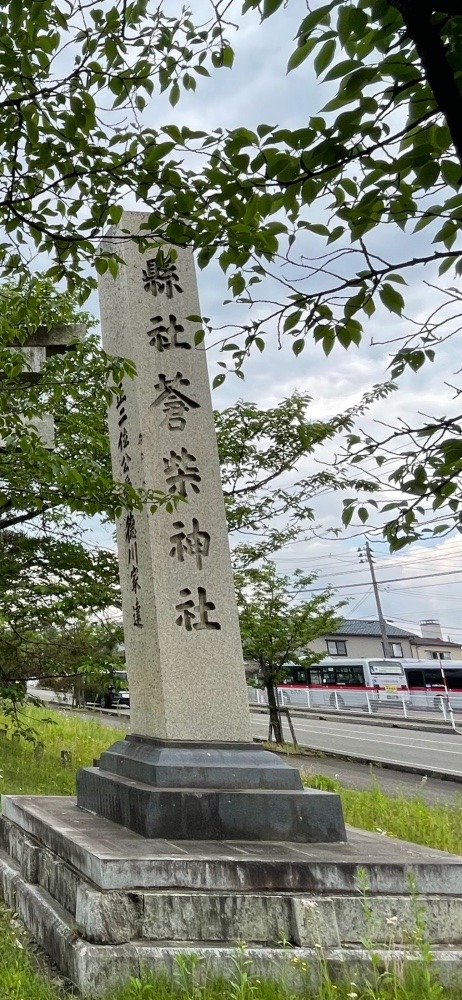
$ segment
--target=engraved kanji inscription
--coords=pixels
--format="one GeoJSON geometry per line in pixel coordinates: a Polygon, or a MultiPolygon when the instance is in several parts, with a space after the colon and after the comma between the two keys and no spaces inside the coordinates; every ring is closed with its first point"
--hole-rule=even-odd
{"type": "Polygon", "coordinates": [[[137,627],[143,627],[141,616],[141,607],[138,595],[141,590],[141,585],[139,575],[136,522],[134,513],[130,510],[125,517],[124,535],[128,548],[128,566],[130,578],[130,585],[132,593],[132,617],[133,625],[137,627]]]}
{"type": "Polygon", "coordinates": [[[141,620],[141,606],[137,597],[133,605],[133,626],[142,628],[143,624],[141,620]]]}
{"type": "Polygon", "coordinates": [[[118,386],[120,391],[116,398],[116,407],[118,423],[119,429],[126,422],[127,418],[127,414],[124,405],[126,401],[126,395],[124,394],[121,382],[118,386]]]}
{"type": "Polygon", "coordinates": [[[129,567],[131,564],[138,565],[138,551],[137,546],[136,535],[135,538],[130,541],[128,551],[128,559],[129,567]]]}
{"type": "Polygon", "coordinates": [[[136,593],[140,590],[139,573],[139,569],[138,565],[133,565],[130,574],[131,584],[131,588],[132,592],[136,593]]]}
{"type": "Polygon", "coordinates": [[[129,543],[134,540],[136,540],[137,535],[136,530],[136,526],[135,517],[134,513],[131,511],[127,513],[125,524],[125,540],[129,543]]]}
{"type": "Polygon", "coordinates": [[[198,603],[195,604],[190,588],[181,589],[180,594],[181,601],[177,604],[175,609],[178,613],[176,620],[176,624],[183,627],[189,632],[193,630],[221,630],[221,625],[217,622],[213,621],[209,621],[208,613],[215,610],[215,603],[206,600],[206,589],[202,587],[198,587],[198,603]]]}
{"type": "Polygon", "coordinates": [[[175,557],[180,562],[184,562],[185,555],[195,556],[196,564],[200,571],[202,568],[202,558],[208,556],[210,548],[210,534],[205,531],[201,531],[199,527],[199,522],[196,518],[192,518],[192,531],[186,534],[184,522],[180,521],[174,522],[173,526],[175,533],[171,535],[170,540],[171,547],[170,556],[175,557]]]}
{"type": "Polygon", "coordinates": [[[184,334],[184,326],[177,319],[175,315],[171,314],[165,322],[161,314],[150,318],[154,327],[147,331],[147,336],[150,338],[149,343],[153,346],[161,353],[170,349],[175,348],[188,350],[191,349],[191,344],[187,341],[181,339],[181,335],[184,334]]]}
{"type": "Polygon", "coordinates": [[[172,450],[167,458],[163,458],[164,470],[170,494],[177,494],[184,497],[188,497],[188,490],[196,494],[200,492],[199,484],[201,479],[194,455],[189,454],[186,448],[182,448],[180,455],[172,450]]]}
{"type": "Polygon", "coordinates": [[[163,374],[159,374],[159,382],[154,385],[159,394],[157,398],[150,406],[155,407],[162,405],[165,416],[160,425],[167,423],[170,430],[183,430],[186,424],[185,414],[191,409],[198,409],[201,405],[182,392],[180,386],[190,386],[190,380],[183,377],[179,370],[174,377],[170,378],[163,374]]]}
{"type": "Polygon", "coordinates": [[[127,476],[129,476],[130,469],[131,457],[128,453],[124,452],[121,457],[121,467],[124,474],[126,478],[126,482],[130,482],[129,477],[127,480],[127,476]]]}
{"type": "Polygon", "coordinates": [[[165,292],[167,298],[173,298],[173,290],[181,294],[183,290],[179,282],[179,277],[176,265],[171,259],[170,254],[164,254],[160,251],[156,258],[153,258],[146,261],[146,265],[142,272],[143,278],[143,286],[146,291],[150,291],[154,297],[165,292]]]}
{"type": "Polygon", "coordinates": [[[123,426],[120,431],[119,435],[118,444],[118,448],[119,452],[123,452],[129,445],[129,440],[127,428],[123,426]]]}
{"type": "Polygon", "coordinates": [[[119,391],[115,401],[119,431],[118,444],[119,459],[124,479],[127,484],[131,484],[130,471],[130,467],[132,459],[128,451],[130,445],[128,429],[125,425],[127,420],[127,413],[125,405],[126,401],[126,396],[123,390],[122,382],[118,386],[119,391]]]}

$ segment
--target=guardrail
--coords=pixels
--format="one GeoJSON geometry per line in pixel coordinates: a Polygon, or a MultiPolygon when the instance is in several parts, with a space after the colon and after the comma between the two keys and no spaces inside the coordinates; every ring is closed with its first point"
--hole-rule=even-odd
{"type": "MultiPolygon", "coordinates": [[[[396,693],[392,697],[383,692],[384,697],[379,697],[375,694],[366,690],[289,688],[284,686],[278,686],[279,707],[296,711],[294,715],[320,712],[346,715],[350,714],[360,718],[363,714],[378,719],[402,719],[417,722],[447,723],[459,733],[462,728],[462,694],[448,695],[431,692],[413,693],[396,693]]],[[[83,706],[72,705],[72,696],[61,693],[53,693],[54,704],[66,708],[88,711],[104,715],[110,715],[129,718],[130,714],[129,709],[115,706],[110,709],[105,709],[98,705],[88,703],[83,706]]],[[[268,709],[266,691],[248,685],[249,704],[255,708],[268,709]]],[[[52,692],[37,691],[38,699],[52,692]]]]}
{"type": "MultiPolygon", "coordinates": [[[[419,693],[415,692],[377,693],[364,690],[305,688],[277,687],[279,706],[300,710],[339,713],[365,713],[371,716],[390,715],[407,720],[416,719],[418,716],[448,723],[455,729],[462,724],[462,694],[445,694],[428,691],[419,693]]],[[[267,707],[267,696],[264,690],[248,686],[249,704],[255,706],[267,707]]]]}

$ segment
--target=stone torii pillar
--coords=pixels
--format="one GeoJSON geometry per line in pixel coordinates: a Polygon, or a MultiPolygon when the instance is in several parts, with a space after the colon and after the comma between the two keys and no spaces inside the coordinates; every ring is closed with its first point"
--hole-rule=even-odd
{"type": "MultiPolygon", "coordinates": [[[[86,324],[77,323],[73,324],[64,324],[50,328],[40,327],[23,343],[14,345],[14,349],[22,353],[27,363],[20,376],[20,380],[26,383],[34,383],[40,380],[43,366],[50,357],[56,354],[62,354],[72,349],[73,344],[84,339],[87,329],[86,324]]],[[[25,423],[34,425],[43,447],[52,451],[55,444],[55,430],[53,417],[50,413],[31,420],[24,420],[25,423]]],[[[5,445],[0,438],[0,449],[5,445]]]]}
{"type": "Polygon", "coordinates": [[[110,409],[109,424],[114,478],[183,499],[172,509],[125,511],[118,520],[117,531],[127,667],[131,707],[131,735],[102,754],[98,767],[82,769],[77,777],[78,805],[148,836],[199,839],[345,840],[339,797],[303,791],[298,771],[252,742],[248,702],[205,351],[193,343],[196,324],[187,317],[200,315],[192,251],[179,249],[174,256],[160,243],[143,253],[127,234],[147,235],[140,227],[149,217],[139,213],[125,213],[118,229],[110,234],[113,249],[123,261],[116,280],[107,272],[100,280],[103,345],[107,352],[134,360],[138,376],[125,379],[110,409]]]}

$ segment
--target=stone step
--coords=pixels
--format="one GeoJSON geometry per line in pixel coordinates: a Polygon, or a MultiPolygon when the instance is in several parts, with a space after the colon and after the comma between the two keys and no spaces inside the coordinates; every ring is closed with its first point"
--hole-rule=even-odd
{"type": "Polygon", "coordinates": [[[358,944],[366,940],[374,944],[409,943],[425,935],[435,944],[462,945],[462,901],[461,897],[370,895],[317,897],[294,894],[253,894],[184,892],[102,893],[81,884],[78,889],[75,916],[78,930],[83,937],[96,943],[122,943],[134,940],[157,942],[222,943],[239,942],[275,947],[285,944],[298,947],[337,947],[358,944]]]}
{"type": "Polygon", "coordinates": [[[391,942],[410,942],[423,932],[435,944],[462,945],[462,896],[359,893],[319,895],[285,892],[237,892],[158,890],[102,891],[74,872],[70,866],[43,848],[38,848],[24,836],[21,854],[19,837],[14,840],[14,855],[0,852],[1,867],[9,872],[9,897],[6,884],[2,894],[12,908],[17,908],[14,896],[15,874],[38,886],[75,920],[76,931],[85,939],[94,943],[120,944],[135,940],[157,942],[221,943],[242,941],[268,946],[284,943],[299,947],[314,947],[318,944],[331,947],[347,946],[367,940],[375,944],[391,942]]]}
{"type": "MultiPolygon", "coordinates": [[[[14,862],[5,862],[3,853],[0,857],[0,871],[2,890],[9,905],[14,907],[31,934],[84,996],[107,996],[108,990],[118,987],[123,980],[151,972],[156,975],[165,974],[171,979],[181,979],[181,970],[194,968],[195,982],[200,983],[219,977],[236,982],[241,967],[250,977],[267,978],[281,983],[285,990],[299,993],[318,992],[327,972],[333,983],[347,982],[368,983],[372,973],[371,949],[362,944],[358,947],[331,947],[327,944],[292,948],[286,941],[275,947],[247,946],[233,943],[197,942],[195,947],[189,942],[132,941],[124,944],[94,944],[79,937],[75,923],[68,913],[39,886],[27,883],[14,862]]],[[[432,944],[432,973],[444,986],[454,990],[461,987],[462,949],[432,944]]],[[[374,949],[374,968],[376,974],[382,970],[402,970],[404,960],[419,962],[419,948],[409,942],[406,948],[391,941],[386,947],[374,949]]]]}

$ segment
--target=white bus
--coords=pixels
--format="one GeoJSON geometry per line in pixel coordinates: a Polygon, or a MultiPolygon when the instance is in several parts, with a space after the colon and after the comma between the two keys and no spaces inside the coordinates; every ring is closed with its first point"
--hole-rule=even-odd
{"type": "Polygon", "coordinates": [[[403,699],[409,701],[409,692],[402,660],[373,658],[331,659],[326,658],[319,663],[306,668],[290,664],[288,677],[279,687],[282,704],[316,707],[329,706],[336,708],[359,708],[377,710],[380,703],[386,703],[389,707],[402,705],[403,699]]]}
{"type": "Polygon", "coordinates": [[[411,696],[424,696],[429,707],[441,709],[441,698],[450,702],[454,709],[462,709],[462,660],[415,660],[403,659],[402,661],[407,683],[411,696]]]}

